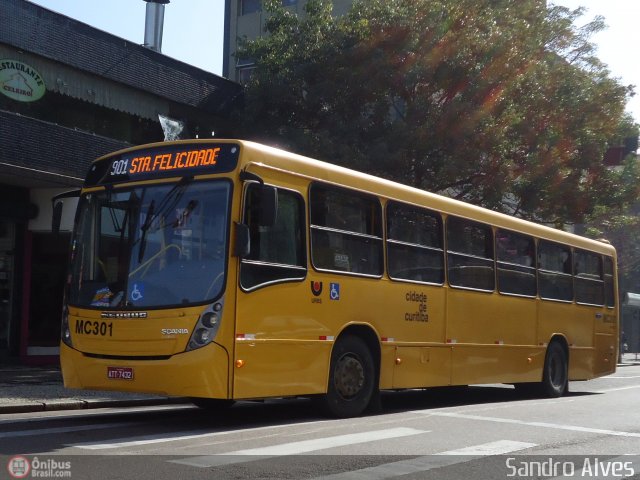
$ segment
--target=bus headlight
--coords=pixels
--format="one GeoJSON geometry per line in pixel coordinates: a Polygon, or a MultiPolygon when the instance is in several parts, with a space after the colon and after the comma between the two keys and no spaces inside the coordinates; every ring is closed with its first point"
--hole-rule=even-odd
{"type": "Polygon", "coordinates": [[[215,312],[206,312],[202,317],[202,323],[205,327],[210,328],[214,328],[218,323],[219,319],[219,315],[215,312]]]}
{"type": "Polygon", "coordinates": [[[73,347],[72,342],[71,334],[69,326],[69,320],[68,309],[65,305],[62,310],[61,329],[61,341],[70,347],[73,347]]]}
{"type": "Polygon", "coordinates": [[[200,316],[191,336],[190,340],[187,347],[187,351],[203,347],[213,341],[217,333],[222,315],[223,301],[221,300],[205,310],[200,316]]]}
{"type": "Polygon", "coordinates": [[[198,345],[204,345],[208,343],[211,338],[210,331],[204,328],[201,328],[196,331],[194,336],[193,339],[198,345]]]}

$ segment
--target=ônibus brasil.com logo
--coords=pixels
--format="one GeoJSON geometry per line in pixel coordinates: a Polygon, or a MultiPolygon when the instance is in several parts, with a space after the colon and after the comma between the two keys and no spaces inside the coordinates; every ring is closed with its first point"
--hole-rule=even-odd
{"type": "Polygon", "coordinates": [[[10,458],[7,464],[7,470],[12,478],[16,478],[20,479],[25,478],[31,473],[31,477],[44,478],[71,478],[71,461],[60,461],[53,459],[39,460],[37,456],[30,460],[23,456],[18,455],[10,458]]]}
{"type": "Polygon", "coordinates": [[[30,473],[31,469],[30,463],[28,459],[24,457],[20,456],[15,456],[10,458],[7,465],[7,469],[10,475],[14,478],[24,478],[30,473]]]}

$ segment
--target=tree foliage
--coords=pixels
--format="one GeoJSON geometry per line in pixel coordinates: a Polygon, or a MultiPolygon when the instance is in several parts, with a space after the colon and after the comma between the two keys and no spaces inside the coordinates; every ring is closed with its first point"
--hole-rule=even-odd
{"type": "Polygon", "coordinates": [[[540,0],[356,0],[348,15],[334,18],[330,0],[308,0],[305,15],[298,17],[275,0],[265,0],[267,36],[243,42],[236,56],[254,60],[257,68],[246,86],[245,136],[315,157],[520,216],[559,225],[581,221],[597,207],[613,208],[632,201],[638,196],[637,167],[630,162],[622,171],[608,168],[602,163],[606,149],[619,139],[622,129],[638,136],[638,128],[624,113],[626,100],[633,90],[618,83],[596,57],[589,37],[604,27],[601,17],[579,29],[574,24],[583,11],[557,7],[540,0]]]}
{"type": "Polygon", "coordinates": [[[589,217],[589,225],[585,233],[594,238],[605,238],[615,246],[618,252],[619,287],[621,292],[629,291],[639,293],[640,289],[640,243],[638,239],[640,235],[640,203],[633,208],[628,210],[613,209],[597,206],[589,217]]]}

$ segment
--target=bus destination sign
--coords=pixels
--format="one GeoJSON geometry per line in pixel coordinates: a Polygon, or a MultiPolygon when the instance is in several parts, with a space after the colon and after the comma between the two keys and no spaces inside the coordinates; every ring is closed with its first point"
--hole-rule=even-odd
{"type": "Polygon", "coordinates": [[[171,177],[229,172],[237,166],[240,148],[238,144],[197,143],[162,146],[150,149],[136,150],[95,162],[92,166],[86,180],[86,185],[95,185],[144,180],[165,177],[171,177]]]}

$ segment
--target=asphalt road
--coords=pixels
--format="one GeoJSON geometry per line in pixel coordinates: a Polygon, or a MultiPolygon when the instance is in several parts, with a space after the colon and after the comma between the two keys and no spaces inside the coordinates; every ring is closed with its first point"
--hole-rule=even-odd
{"type": "Polygon", "coordinates": [[[310,401],[302,399],[273,400],[264,403],[242,402],[218,414],[186,406],[172,406],[0,415],[0,478],[17,478],[26,471],[25,477],[108,479],[242,478],[263,479],[371,479],[394,478],[410,479],[583,478],[640,478],[640,366],[625,366],[612,376],[586,382],[572,382],[570,395],[559,399],[544,399],[521,396],[508,386],[490,386],[384,393],[382,413],[348,420],[325,419],[317,414],[310,401]]]}

